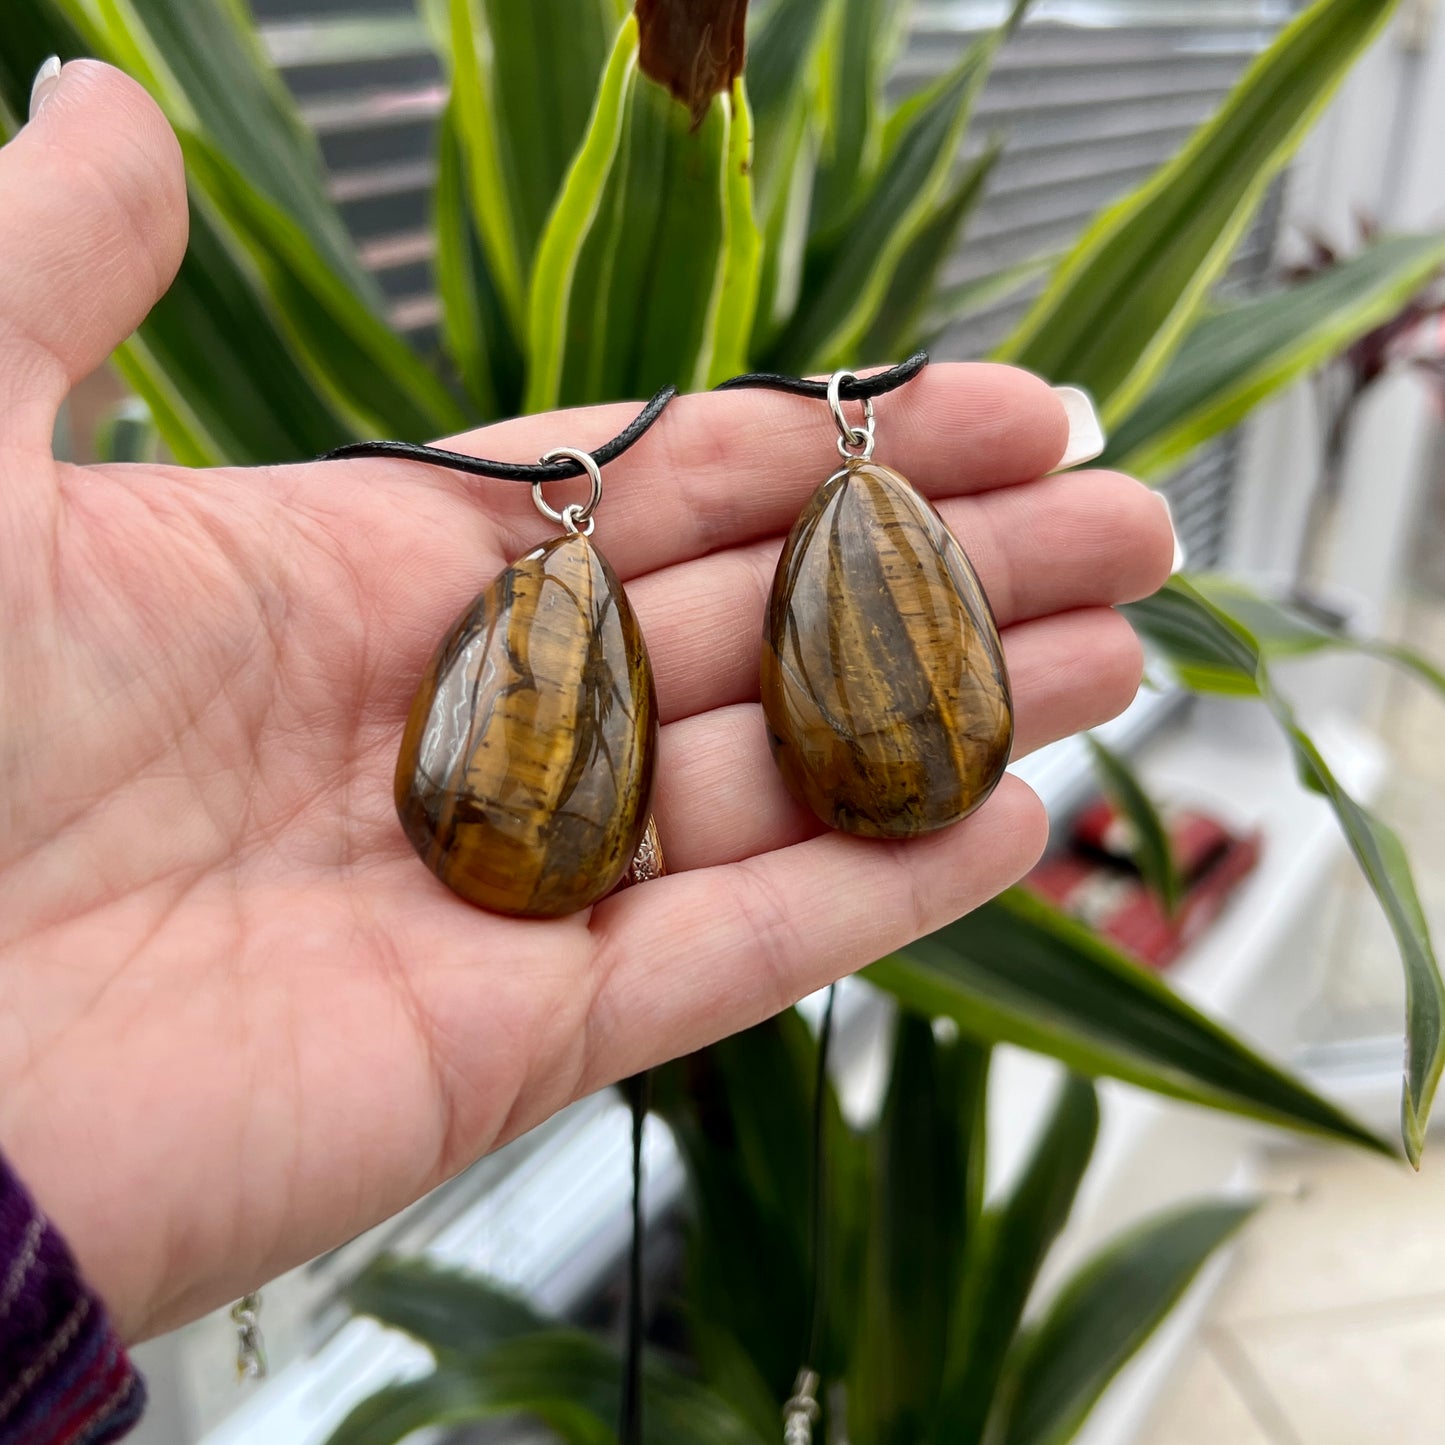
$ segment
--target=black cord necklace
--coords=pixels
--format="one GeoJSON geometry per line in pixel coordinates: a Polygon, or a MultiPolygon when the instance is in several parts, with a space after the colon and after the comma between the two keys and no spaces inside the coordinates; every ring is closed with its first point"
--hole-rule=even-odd
{"type": "MultiPolygon", "coordinates": [[[[570,458],[548,462],[520,463],[486,459],[429,445],[397,441],[378,440],[349,443],[322,455],[318,460],[334,460],[373,457],[418,461],[493,479],[517,481],[532,484],[563,480],[584,475],[582,464],[570,458]]],[[[668,385],[658,391],[638,414],[615,438],[589,450],[598,467],[604,466],[622,455],[647,433],[678,393],[676,386],[668,385]]]]}
{"type": "MultiPolygon", "coordinates": [[[[318,460],[381,458],[416,461],[493,479],[537,484],[584,476],[583,464],[571,459],[526,463],[489,459],[429,445],[399,441],[379,440],[348,443],[324,454],[318,460]]],[[[631,422],[614,437],[589,451],[599,468],[621,457],[650,430],[679,392],[671,384],[658,391],[631,422]]],[[[868,400],[887,394],[912,380],[928,363],[928,354],[921,350],[893,368],[843,382],[838,390],[841,400],[868,400]]],[[[828,382],[763,372],[735,376],[713,388],[718,391],[748,388],[769,389],[792,395],[827,400],[828,382]]]]}
{"type": "MultiPolygon", "coordinates": [[[[828,1066],[837,985],[828,989],[818,1040],[812,1122],[808,1214],[810,1278],[802,1361],[794,1395],[784,1410],[791,1429],[806,1418],[808,1434],[819,1410],[815,1395],[819,1382],[815,1369],[825,1346],[826,1313],[825,1268],[827,1201],[826,1153],[828,1066]]],[[[619,1445],[642,1445],[644,1324],[643,1275],[644,1227],[642,1161],[643,1130],[650,1103],[650,1074],[645,1072],[623,1084],[631,1116],[632,1200],[624,1363],[618,1430],[619,1445]]],[[[324,454],[319,460],[383,458],[421,462],[484,477],[533,485],[586,475],[584,464],[570,457],[530,463],[495,460],[423,444],[380,440],[349,443],[324,454]]],[[[863,377],[848,375],[830,388],[830,382],[767,372],[743,374],[720,383],[714,391],[755,388],[826,401],[871,401],[912,381],[928,363],[928,353],[920,350],[898,365],[863,377]]],[[[621,433],[589,451],[598,468],[620,458],[650,430],[679,392],[670,384],[656,393],[621,433]]]]}

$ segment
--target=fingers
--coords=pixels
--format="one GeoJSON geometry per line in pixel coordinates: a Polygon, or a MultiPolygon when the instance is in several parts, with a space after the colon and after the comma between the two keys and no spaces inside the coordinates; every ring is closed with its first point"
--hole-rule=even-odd
{"type": "MultiPolygon", "coordinates": [[[[800,842],[824,830],[813,814],[789,795],[771,758],[760,705],[751,701],[689,718],[663,728],[654,811],[670,869],[676,872],[732,862],[800,842]]],[[[1139,688],[1143,653],[1134,631],[1121,616],[1108,609],[1093,609],[1022,624],[1007,631],[1005,641],[1014,697],[1016,728],[1013,756],[1017,758],[1058,739],[1105,722],[1125,709],[1139,688]]]]}
{"type": "MultiPolygon", "coordinates": [[[[623,578],[785,531],[810,494],[840,464],[827,405],[762,389],[680,397],[638,445],[606,470],[606,493],[598,517],[598,540],[623,578]]],[[[918,378],[877,401],[878,461],[896,468],[932,497],[963,495],[1028,480],[1050,471],[1064,454],[1069,432],[1064,405],[1046,384],[1024,371],[996,365],[947,363],[930,366],[918,378]]],[[[469,453],[505,459],[531,459],[560,444],[593,448],[617,433],[639,408],[627,404],[504,422],[449,443],[469,453]]],[[[508,532],[513,551],[536,543],[539,523],[525,488],[499,482],[488,489],[486,506],[508,532]]],[[[573,483],[548,489],[564,500],[586,494],[573,483]]]]}
{"type": "Polygon", "coordinates": [[[172,280],[184,251],[187,232],[186,198],[179,146],[163,116],[141,87],[112,68],[90,60],[68,63],[36,117],[0,153],[0,275],[0,410],[28,439],[48,441],[57,409],[72,384],[94,369],[133,331],[172,280]]]}
{"type": "MultiPolygon", "coordinates": [[[[1115,604],[1152,594],[1168,577],[1174,539],[1166,510],[1156,495],[1128,478],[1112,473],[1067,473],[1026,485],[943,502],[941,510],[979,574],[1001,628],[1048,613],[1115,604]]],[[[765,603],[781,542],[777,540],[728,551],[635,580],[627,585],[648,641],[665,722],[757,697],[759,652],[765,603]]]]}
{"type": "Polygon", "coordinates": [[[980,811],[954,828],[897,844],[831,833],[729,865],[670,875],[612,897],[593,909],[592,928],[597,944],[596,982],[587,1024],[587,1075],[580,1092],[688,1052],[773,1015],[806,994],[961,916],[1021,877],[1042,853],[1048,823],[1036,796],[1010,775],[980,811]]]}

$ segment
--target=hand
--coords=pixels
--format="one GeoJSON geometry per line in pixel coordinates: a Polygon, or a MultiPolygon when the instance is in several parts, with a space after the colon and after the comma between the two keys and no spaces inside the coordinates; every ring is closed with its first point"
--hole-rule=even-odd
{"type": "MultiPolygon", "coordinates": [[[[51,427],[65,393],[137,325],[174,273],[185,245],[186,211],[178,145],[140,89],[103,65],[72,63],[41,114],[0,156],[0,762],[0,1144],[58,1224],[130,1339],[182,1322],[370,1225],[582,1094],[747,1026],[975,906],[1021,876],[1042,850],[1047,821],[1028,787],[1009,777],[983,809],[953,829],[895,846],[826,833],[787,796],[769,756],[757,699],[762,602],[783,534],[835,458],[826,407],[766,392],[684,397],[608,475],[597,538],[629,588],[652,652],[664,725],[656,815],[672,873],[556,923],[508,920],[466,906],[430,877],[404,840],[390,801],[394,755],[415,684],[442,631],[499,569],[550,533],[522,487],[394,461],[192,471],[168,466],[75,468],[52,460],[51,427]]],[[[1044,477],[1066,448],[1063,407],[1042,381],[1000,366],[939,365],[880,403],[880,456],[933,496],[973,559],[1004,628],[1022,753],[1118,713],[1138,687],[1141,651],[1112,604],[1151,593],[1169,572],[1172,531],[1157,497],[1105,472],[1044,477]]],[[[597,445],[635,413],[616,406],[502,423],[454,443],[486,455],[530,460],[554,445],[597,445]]]]}

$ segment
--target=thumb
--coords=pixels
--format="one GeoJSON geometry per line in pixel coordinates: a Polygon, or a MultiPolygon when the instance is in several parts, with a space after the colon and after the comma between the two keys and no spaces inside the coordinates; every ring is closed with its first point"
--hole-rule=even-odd
{"type": "Polygon", "coordinates": [[[139,85],[108,65],[82,59],[65,64],[57,79],[44,70],[36,85],[33,118],[0,153],[0,315],[0,416],[11,436],[30,444],[48,444],[56,413],[72,385],[95,368],[132,333],[174,278],[186,246],[188,214],[179,143],[156,105],[139,85]]]}

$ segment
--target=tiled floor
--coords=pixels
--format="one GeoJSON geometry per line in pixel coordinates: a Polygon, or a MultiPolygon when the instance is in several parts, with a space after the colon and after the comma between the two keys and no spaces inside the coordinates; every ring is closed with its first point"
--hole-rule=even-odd
{"type": "Polygon", "coordinates": [[[1144,1438],[1148,1445],[1438,1445],[1445,1436],[1445,1166],[1415,1174],[1387,1163],[1322,1151],[1281,1156],[1271,1167],[1266,1185],[1274,1194],[1242,1241],[1231,1277],[1213,1301],[1208,1322],[1144,1438]]]}
{"type": "MultiPolygon", "coordinates": [[[[1445,1140],[1435,1137],[1421,1175],[1376,1159],[1327,1150],[1280,1153],[1267,1167],[1268,1202],[1242,1239],[1229,1279],[1211,1304],[1208,1319],[1140,1445],[1439,1445],[1445,1441],[1445,1140]]],[[[1397,675],[1382,687],[1376,726],[1390,746],[1394,767],[1378,808],[1404,839],[1437,943],[1445,934],[1445,703],[1414,681],[1397,675]]],[[[1398,956],[1374,901],[1352,867],[1341,872],[1335,915],[1324,927],[1332,942],[1328,979],[1306,1026],[1318,1040],[1398,1035],[1403,994],[1398,956]]],[[[1437,660],[1445,657],[1445,602],[1423,591],[1406,608],[1399,634],[1437,660]]]]}

